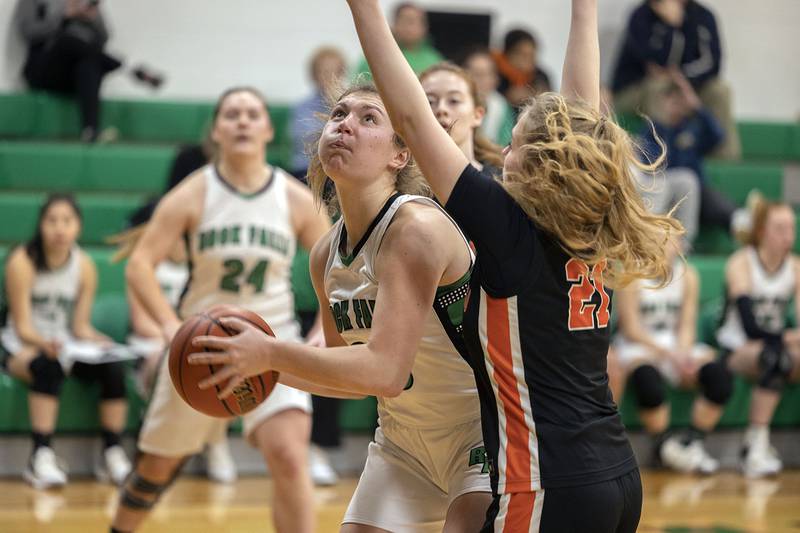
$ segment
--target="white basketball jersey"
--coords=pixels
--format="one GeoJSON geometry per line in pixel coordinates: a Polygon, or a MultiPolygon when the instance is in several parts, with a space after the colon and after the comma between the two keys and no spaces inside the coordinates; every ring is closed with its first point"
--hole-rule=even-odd
{"type": "MultiPolygon", "coordinates": [[[[753,302],[753,311],[757,325],[767,332],[779,333],[785,328],[788,306],[795,293],[795,277],[794,258],[790,253],[775,273],[770,273],[765,270],[754,247],[746,247],[746,254],[750,269],[751,285],[750,296],[753,302]]],[[[720,346],[732,350],[741,347],[747,340],[735,302],[727,300],[724,321],[717,334],[717,339],[720,346]]]]}
{"type": "Polygon", "coordinates": [[[683,301],[686,267],[683,260],[677,259],[673,264],[673,275],[669,284],[661,288],[656,288],[659,282],[652,280],[644,280],[640,283],[639,298],[639,310],[640,324],[649,335],[653,335],[666,332],[677,333],[680,321],[681,306],[683,301]]]}
{"type": "MultiPolygon", "coordinates": [[[[72,320],[74,309],[80,290],[81,262],[81,249],[76,245],[71,251],[66,264],[56,270],[36,272],[31,293],[31,319],[34,330],[45,339],[64,342],[72,337],[72,320]]],[[[2,337],[4,346],[11,351],[17,351],[21,346],[15,330],[12,316],[9,312],[2,337]]]]}
{"type": "Polygon", "coordinates": [[[176,263],[168,260],[164,260],[158,265],[155,271],[156,278],[164,294],[171,305],[176,308],[179,304],[181,295],[183,292],[189,277],[189,271],[186,263],[176,263]]]}
{"type": "MultiPolygon", "coordinates": [[[[480,414],[477,390],[472,371],[455,346],[463,346],[461,335],[464,305],[470,276],[466,274],[460,281],[446,287],[439,287],[433,307],[427,312],[423,333],[406,389],[396,398],[378,398],[378,411],[381,422],[393,420],[403,425],[418,428],[437,428],[455,425],[478,419],[480,414]]],[[[340,243],[346,244],[346,230],[342,218],[333,226],[331,243],[324,281],[326,292],[337,329],[345,341],[351,344],[367,343],[371,332],[372,314],[375,307],[378,288],[375,273],[375,265],[384,235],[398,209],[405,203],[416,202],[442,208],[429,198],[407,195],[397,195],[388,201],[365,236],[348,257],[343,257],[340,251],[340,243]]],[[[397,313],[408,312],[398,308],[397,313]]]]}
{"type": "Polygon", "coordinates": [[[270,325],[277,336],[285,340],[296,340],[299,336],[299,326],[295,323],[293,295],[291,288],[290,269],[296,248],[296,236],[291,222],[289,201],[287,195],[287,180],[291,178],[281,169],[274,167],[272,177],[262,190],[251,194],[244,194],[237,191],[220,175],[215,167],[208,165],[203,170],[206,188],[202,218],[196,230],[189,236],[189,278],[179,307],[181,316],[185,318],[219,304],[233,304],[257,313],[270,325]]]}

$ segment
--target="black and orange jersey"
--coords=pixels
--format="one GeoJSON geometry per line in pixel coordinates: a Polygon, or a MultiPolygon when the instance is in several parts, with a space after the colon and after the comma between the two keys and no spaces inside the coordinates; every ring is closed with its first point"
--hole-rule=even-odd
{"type": "Polygon", "coordinates": [[[568,255],[556,241],[540,230],[498,182],[469,165],[462,173],[445,208],[472,238],[477,254],[464,326],[469,362],[475,374],[481,401],[484,439],[491,467],[493,488],[500,494],[591,484],[616,478],[636,468],[636,461],[608,387],[606,367],[612,292],[603,285],[604,264],[590,265],[568,255]]]}

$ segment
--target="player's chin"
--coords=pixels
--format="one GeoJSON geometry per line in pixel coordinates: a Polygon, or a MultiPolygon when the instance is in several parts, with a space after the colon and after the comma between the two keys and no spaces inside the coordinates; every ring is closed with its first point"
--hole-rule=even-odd
{"type": "Polygon", "coordinates": [[[346,175],[349,166],[345,154],[341,151],[335,151],[330,153],[321,154],[320,158],[324,172],[335,182],[337,176],[346,175]]]}

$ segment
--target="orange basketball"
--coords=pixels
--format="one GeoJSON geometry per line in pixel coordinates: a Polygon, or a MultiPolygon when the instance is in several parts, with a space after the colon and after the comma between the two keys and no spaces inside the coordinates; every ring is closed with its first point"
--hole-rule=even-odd
{"type": "Polygon", "coordinates": [[[248,378],[229,396],[223,400],[217,398],[217,394],[224,388],[225,384],[205,390],[198,388],[198,383],[220,369],[223,365],[189,365],[188,356],[196,351],[191,342],[194,337],[206,335],[221,336],[235,336],[235,332],[228,329],[218,320],[223,317],[235,317],[260,329],[269,335],[275,336],[271,329],[262,318],[253,312],[230,305],[218,305],[201,314],[195,315],[186,320],[171,341],[169,356],[169,370],[171,379],[176,390],[186,403],[196,410],[213,417],[230,418],[244,414],[252,410],[267,398],[273,389],[278,379],[278,372],[271,371],[248,378]]]}

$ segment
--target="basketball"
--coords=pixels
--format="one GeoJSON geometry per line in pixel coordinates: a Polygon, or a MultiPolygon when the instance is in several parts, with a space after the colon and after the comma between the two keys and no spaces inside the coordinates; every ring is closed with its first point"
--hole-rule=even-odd
{"type": "Polygon", "coordinates": [[[230,305],[218,305],[201,314],[195,315],[186,320],[172,340],[169,353],[169,372],[175,389],[185,402],[196,410],[210,416],[222,418],[230,418],[242,415],[252,410],[267,398],[273,389],[278,379],[278,373],[271,371],[247,378],[230,396],[221,400],[217,396],[222,386],[202,390],[198,387],[198,383],[210,376],[223,365],[189,365],[188,356],[195,351],[191,341],[197,336],[232,336],[236,334],[224,326],[219,319],[225,317],[234,317],[244,321],[260,329],[269,335],[275,336],[266,322],[255,313],[230,305]]]}

